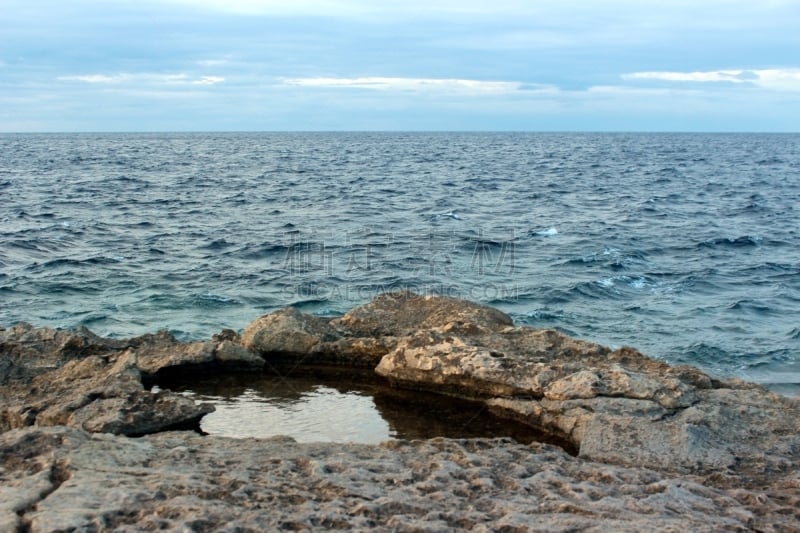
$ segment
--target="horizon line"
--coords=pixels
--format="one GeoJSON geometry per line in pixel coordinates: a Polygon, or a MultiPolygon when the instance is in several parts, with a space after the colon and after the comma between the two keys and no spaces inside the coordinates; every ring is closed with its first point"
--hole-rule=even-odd
{"type": "Polygon", "coordinates": [[[438,130],[366,129],[360,130],[356,129],[282,130],[251,130],[247,129],[239,130],[199,130],[54,130],[22,131],[0,131],[0,135],[45,135],[49,134],[58,135],[85,134],[323,134],[351,134],[356,133],[401,134],[719,134],[766,134],[785,135],[800,134],[800,130],[792,131],[750,130],[488,130],[438,130]]]}

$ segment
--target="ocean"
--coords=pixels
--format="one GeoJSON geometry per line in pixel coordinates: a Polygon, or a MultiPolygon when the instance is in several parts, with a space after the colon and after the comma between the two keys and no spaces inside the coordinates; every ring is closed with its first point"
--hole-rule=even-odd
{"type": "Polygon", "coordinates": [[[157,133],[148,134],[0,134],[0,327],[21,321],[64,328],[84,325],[102,336],[127,337],[166,328],[182,339],[203,339],[225,327],[240,330],[260,315],[288,305],[323,316],[336,316],[382,292],[407,289],[428,294],[446,294],[485,303],[509,313],[518,324],[558,329],[571,335],[611,346],[630,345],[671,364],[688,363],[720,377],[735,376],[795,392],[800,385],[800,134],[299,133],[157,133]]]}

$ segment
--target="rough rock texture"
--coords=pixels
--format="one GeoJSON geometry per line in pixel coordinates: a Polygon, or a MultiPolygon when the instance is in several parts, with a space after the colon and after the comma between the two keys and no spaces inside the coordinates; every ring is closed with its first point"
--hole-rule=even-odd
{"type": "Polygon", "coordinates": [[[287,355],[304,355],[309,354],[314,346],[322,342],[333,340],[338,337],[333,328],[322,319],[302,313],[294,308],[289,307],[261,317],[249,325],[242,334],[241,342],[244,347],[254,352],[267,356],[272,354],[287,355]]]}
{"type": "Polygon", "coordinates": [[[0,392],[4,401],[0,405],[0,431],[31,425],[65,425],[90,431],[132,435],[139,435],[179,427],[191,427],[214,408],[210,405],[195,405],[194,401],[169,392],[149,392],[143,383],[147,378],[163,372],[178,371],[189,366],[198,368],[259,369],[263,367],[263,360],[240,346],[238,337],[231,331],[223,332],[209,341],[186,344],[180,343],[166,332],[125,340],[103,339],[84,329],[71,332],[22,325],[0,330],[0,392]]]}
{"type": "Polygon", "coordinates": [[[382,294],[366,304],[355,308],[340,318],[332,321],[332,325],[345,330],[351,336],[364,337],[402,336],[411,334],[416,331],[443,326],[450,323],[475,324],[491,329],[498,329],[513,325],[512,320],[505,314],[493,308],[458,299],[434,296],[420,296],[410,292],[403,292],[382,294]]]}
{"type": "Polygon", "coordinates": [[[260,370],[264,364],[264,359],[241,346],[239,337],[231,330],[226,330],[207,341],[182,344],[165,332],[161,332],[141,343],[138,348],[136,366],[144,373],[150,375],[179,370],[189,367],[196,369],[203,368],[219,368],[227,371],[250,370],[260,370]]]}
{"type": "Polygon", "coordinates": [[[63,331],[50,328],[36,328],[26,322],[7,329],[0,328],[0,386],[15,382],[26,381],[39,374],[58,368],[69,360],[82,358],[89,355],[106,353],[110,351],[125,349],[129,344],[125,341],[118,341],[99,337],[83,327],[75,331],[63,331]]]}
{"type": "Polygon", "coordinates": [[[406,292],[385,294],[325,325],[321,320],[291,309],[264,316],[248,327],[243,338],[267,339],[256,344],[258,352],[268,358],[290,352],[295,361],[310,363],[372,364],[378,374],[397,387],[430,391],[484,400],[500,416],[511,417],[570,441],[586,459],[694,473],[747,474],[759,479],[780,473],[800,462],[800,403],[738,380],[718,381],[690,366],[671,367],[626,346],[615,351],[597,344],[570,338],[556,331],[513,326],[509,317],[494,309],[452,298],[416,295],[406,292]]]}
{"type": "Polygon", "coordinates": [[[66,332],[24,325],[0,330],[0,496],[0,530],[192,530],[355,529],[516,531],[537,530],[797,531],[800,525],[800,402],[735,379],[717,380],[691,367],[670,367],[629,348],[614,350],[552,331],[517,327],[500,311],[457,299],[398,293],[384,295],[330,322],[289,308],[257,319],[240,337],[229,329],[204,342],[180,343],[165,332],[124,340],[101,339],[87,330],[66,332]],[[579,452],[577,458],[546,445],[523,446],[506,440],[437,440],[366,446],[334,444],[299,445],[290,440],[231,440],[184,433],[161,433],[138,439],[123,436],[151,434],[196,423],[210,408],[172,393],[147,391],[145,384],[171,373],[254,370],[287,362],[292,365],[315,364],[368,367],[397,387],[479,399],[495,412],[568,440],[579,452]]]}
{"type": "Polygon", "coordinates": [[[338,529],[412,531],[754,531],[793,531],[800,522],[800,478],[795,471],[767,489],[732,488],[724,489],[650,470],[599,464],[573,458],[557,448],[539,444],[524,446],[509,441],[481,439],[390,442],[379,446],[330,444],[298,444],[287,438],[263,440],[202,437],[188,433],[166,433],[135,439],[54,427],[17,430],[0,435],[0,529],[7,531],[254,531],[338,529]]]}

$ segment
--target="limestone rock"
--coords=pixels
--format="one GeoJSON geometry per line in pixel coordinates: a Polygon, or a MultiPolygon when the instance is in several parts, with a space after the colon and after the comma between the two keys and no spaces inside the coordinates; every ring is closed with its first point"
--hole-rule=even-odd
{"type": "Polygon", "coordinates": [[[739,485],[728,488],[715,486],[711,478],[685,479],[647,469],[616,466],[586,461],[547,445],[522,446],[507,440],[487,439],[392,442],[379,446],[344,444],[299,444],[284,438],[264,440],[203,437],[189,433],[163,433],[136,439],[55,427],[17,430],[0,435],[0,524],[33,533],[58,530],[91,530],[246,531],[336,529],[422,531],[462,530],[485,531],[572,531],[792,531],[800,521],[800,485],[795,472],[784,475],[766,487],[739,485]]]}
{"type": "Polygon", "coordinates": [[[502,396],[528,396],[555,399],[589,398],[597,396],[617,396],[658,401],[669,407],[691,405],[695,386],[681,380],[680,375],[661,374],[668,366],[648,359],[639,353],[627,348],[613,352],[599,345],[570,338],[555,331],[507,327],[499,331],[461,333],[449,322],[443,327],[421,330],[398,341],[393,350],[383,357],[376,369],[378,374],[401,386],[467,394],[479,397],[502,396]]]}
{"type": "Polygon", "coordinates": [[[101,338],[85,328],[80,328],[74,331],[57,330],[52,328],[37,328],[25,322],[9,328],[0,328],[0,386],[8,384],[14,381],[29,380],[35,376],[60,367],[68,361],[89,355],[127,348],[129,344],[125,341],[101,338]]]}
{"type": "MultiPolygon", "coordinates": [[[[264,359],[290,359],[292,363],[371,367],[397,387],[425,390],[483,400],[493,411],[570,441],[583,460],[704,478],[721,486],[769,484],[782,479],[790,489],[798,479],[786,477],[800,465],[800,402],[772,394],[757,386],[733,379],[718,380],[688,366],[673,367],[626,347],[615,350],[593,343],[571,338],[556,331],[512,326],[509,317],[491,308],[455,299],[402,293],[383,295],[330,323],[290,308],[257,319],[240,337],[228,329],[206,341],[182,344],[164,332],[120,341],[101,339],[86,331],[64,332],[22,325],[0,330],[0,392],[5,400],[0,406],[0,431],[34,425],[65,425],[90,431],[138,435],[196,422],[209,408],[168,392],[154,394],[146,390],[142,382],[172,371],[245,368],[260,369],[264,359]]],[[[491,523],[512,527],[523,522],[523,515],[508,514],[491,523]]],[[[395,504],[398,516],[403,514],[406,504],[395,504]]],[[[454,527],[446,519],[434,527],[454,527]]],[[[392,527],[407,526],[400,517],[392,527]]]]}
{"type": "Polygon", "coordinates": [[[322,342],[328,342],[336,340],[339,336],[333,328],[322,319],[301,312],[294,308],[290,307],[262,316],[247,326],[241,337],[241,344],[248,350],[268,358],[275,355],[308,355],[314,346],[322,342]]]}
{"type": "MultiPolygon", "coordinates": [[[[457,337],[452,337],[435,330],[428,330],[400,340],[395,349],[382,358],[376,369],[377,373],[396,385],[407,388],[417,388],[436,392],[461,394],[468,397],[511,396],[528,393],[526,385],[527,374],[521,371],[517,374],[523,379],[512,378],[513,373],[507,371],[507,362],[499,354],[481,346],[477,346],[457,337]]],[[[520,361],[517,370],[531,365],[520,361]]]]}
{"type": "Polygon", "coordinates": [[[698,391],[698,401],[692,406],[669,414],[661,418],[644,419],[625,413],[605,413],[596,411],[587,422],[580,451],[581,456],[600,461],[627,464],[640,464],[655,468],[702,472],[712,471],[745,474],[754,478],[765,479],[795,469],[800,462],[800,402],[758,389],[720,389],[698,391]]]}
{"type": "Polygon", "coordinates": [[[0,420],[3,430],[30,425],[66,425],[87,430],[132,435],[140,435],[177,427],[190,427],[196,425],[203,416],[213,410],[213,406],[206,404],[197,405],[190,399],[167,392],[154,394],[146,390],[141,381],[141,374],[136,365],[136,357],[133,349],[101,356],[90,356],[68,362],[60,368],[34,378],[28,387],[18,387],[19,392],[0,408],[0,420]]]}
{"type": "Polygon", "coordinates": [[[214,408],[209,405],[196,405],[192,400],[167,391],[152,393],[145,389],[144,382],[165,373],[175,372],[220,370],[260,370],[264,364],[263,359],[242,347],[235,332],[227,329],[205,342],[181,343],[166,331],[123,340],[103,339],[85,329],[63,331],[20,324],[12,328],[0,330],[0,388],[4,401],[0,406],[0,431],[31,425],[67,425],[92,431],[137,435],[178,427],[195,427],[200,419],[214,408]]]}
{"type": "Polygon", "coordinates": [[[795,403],[736,380],[718,381],[689,366],[671,367],[627,347],[612,351],[602,345],[570,338],[556,331],[514,327],[506,315],[484,306],[451,298],[400,293],[383,295],[331,322],[341,338],[325,341],[334,334],[315,318],[289,309],[261,319],[242,337],[264,335],[261,352],[290,352],[302,356],[303,363],[376,364],[375,372],[400,388],[417,389],[486,400],[495,411],[571,441],[583,456],[602,461],[689,472],[717,470],[755,473],[761,463],[777,464],[800,460],[797,438],[800,414],[795,403]],[[738,429],[727,432],[716,422],[722,420],[738,429]],[[745,408],[756,398],[768,399],[758,406],[745,408]],[[768,443],[772,452],[763,452],[762,443],[768,443]],[[759,417],[770,421],[757,423],[759,417]]]}
{"type": "MultiPolygon", "coordinates": [[[[614,351],[593,343],[572,339],[556,331],[504,326],[466,325],[458,320],[458,302],[448,298],[440,307],[428,298],[423,308],[450,309],[450,315],[436,314],[438,326],[421,328],[397,339],[394,348],[382,358],[375,371],[398,387],[427,390],[473,398],[483,398],[494,411],[571,441],[583,457],[605,462],[688,472],[737,472],[757,476],[760,469],[778,473],[784,464],[800,464],[800,403],[735,380],[718,381],[691,367],[670,367],[626,346],[614,351]]],[[[384,315],[384,331],[399,331],[408,325],[401,320],[397,328],[384,315]]],[[[421,300],[407,297],[401,305],[417,305],[421,300]]],[[[469,313],[475,304],[463,303],[469,313]]]]}
{"type": "Polygon", "coordinates": [[[232,340],[223,340],[216,343],[214,347],[214,358],[219,367],[228,370],[258,370],[264,367],[264,360],[259,356],[242,347],[239,343],[232,340]]]}
{"type": "Polygon", "coordinates": [[[225,330],[207,341],[184,343],[178,341],[165,330],[152,336],[145,336],[138,338],[136,350],[137,358],[136,366],[146,375],[156,375],[160,373],[178,372],[188,369],[195,371],[208,370],[260,370],[265,363],[262,358],[245,349],[240,345],[238,336],[232,330],[225,330]]]}
{"type": "Polygon", "coordinates": [[[495,309],[463,300],[440,296],[422,296],[405,291],[397,293],[386,293],[378,296],[368,303],[353,309],[339,319],[332,321],[333,325],[347,331],[350,336],[361,337],[404,336],[419,330],[444,326],[449,323],[459,323],[463,325],[471,325],[476,329],[496,330],[514,324],[509,316],[495,309]]]}
{"type": "Polygon", "coordinates": [[[500,415],[532,423],[576,444],[581,457],[607,463],[643,466],[672,471],[746,476],[750,479],[765,481],[780,473],[790,470],[800,461],[800,402],[755,389],[715,389],[699,391],[697,401],[693,406],[683,409],[668,409],[654,401],[638,399],[597,397],[565,400],[530,400],[495,398],[487,401],[487,405],[500,415]]]}
{"type": "Polygon", "coordinates": [[[147,334],[130,339],[111,339],[100,337],[83,327],[73,330],[58,330],[50,328],[38,328],[22,323],[10,328],[0,328],[0,385],[28,382],[38,375],[58,369],[70,361],[79,360],[92,355],[102,356],[132,348],[137,354],[136,367],[146,374],[154,374],[164,369],[187,366],[201,367],[212,365],[234,369],[260,369],[263,365],[263,360],[240,346],[238,336],[232,330],[225,330],[209,341],[190,343],[181,343],[165,330],[152,334],[147,334]]]}
{"type": "Polygon", "coordinates": [[[362,337],[348,337],[329,342],[322,342],[313,346],[309,354],[305,359],[309,364],[330,364],[342,366],[349,366],[375,368],[381,360],[383,356],[393,350],[398,342],[398,338],[385,336],[376,338],[362,337]]]}
{"type": "Polygon", "coordinates": [[[598,396],[621,397],[654,401],[666,408],[688,407],[696,400],[695,387],[674,377],[651,377],[637,372],[629,371],[617,364],[613,364],[602,370],[582,370],[550,383],[543,392],[546,399],[553,400],[565,400],[594,398],[598,396]]]}
{"type": "Polygon", "coordinates": [[[141,371],[147,374],[154,374],[164,369],[194,365],[200,365],[209,366],[215,359],[215,345],[212,341],[197,342],[182,344],[173,339],[168,341],[140,346],[136,351],[137,360],[136,365],[141,371]]]}

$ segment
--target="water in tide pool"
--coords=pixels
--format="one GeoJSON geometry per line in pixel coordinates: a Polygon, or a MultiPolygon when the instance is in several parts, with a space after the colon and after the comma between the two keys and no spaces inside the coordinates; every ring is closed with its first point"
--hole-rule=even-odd
{"type": "Polygon", "coordinates": [[[565,447],[571,454],[576,451],[566,443],[538,432],[520,423],[493,417],[482,402],[470,402],[431,393],[398,390],[377,382],[372,371],[360,372],[352,368],[340,375],[313,373],[299,376],[294,369],[284,368],[280,374],[246,375],[232,374],[202,378],[192,376],[160,384],[199,402],[212,402],[217,410],[202,419],[200,427],[203,432],[217,436],[266,438],[281,435],[289,436],[300,442],[354,442],[374,444],[393,439],[507,437],[523,443],[546,442],[565,447]]]}
{"type": "Polygon", "coordinates": [[[501,308],[522,325],[557,328],[575,336],[614,346],[626,344],[671,363],[690,363],[719,376],[735,375],[796,393],[800,376],[800,136],[747,134],[475,134],[371,133],[199,134],[0,134],[0,327],[20,321],[62,327],[84,325],[102,335],[131,336],[167,327],[183,339],[205,338],[225,327],[240,329],[259,315],[290,304],[319,315],[338,315],[386,290],[405,289],[463,297],[501,308]]]}

